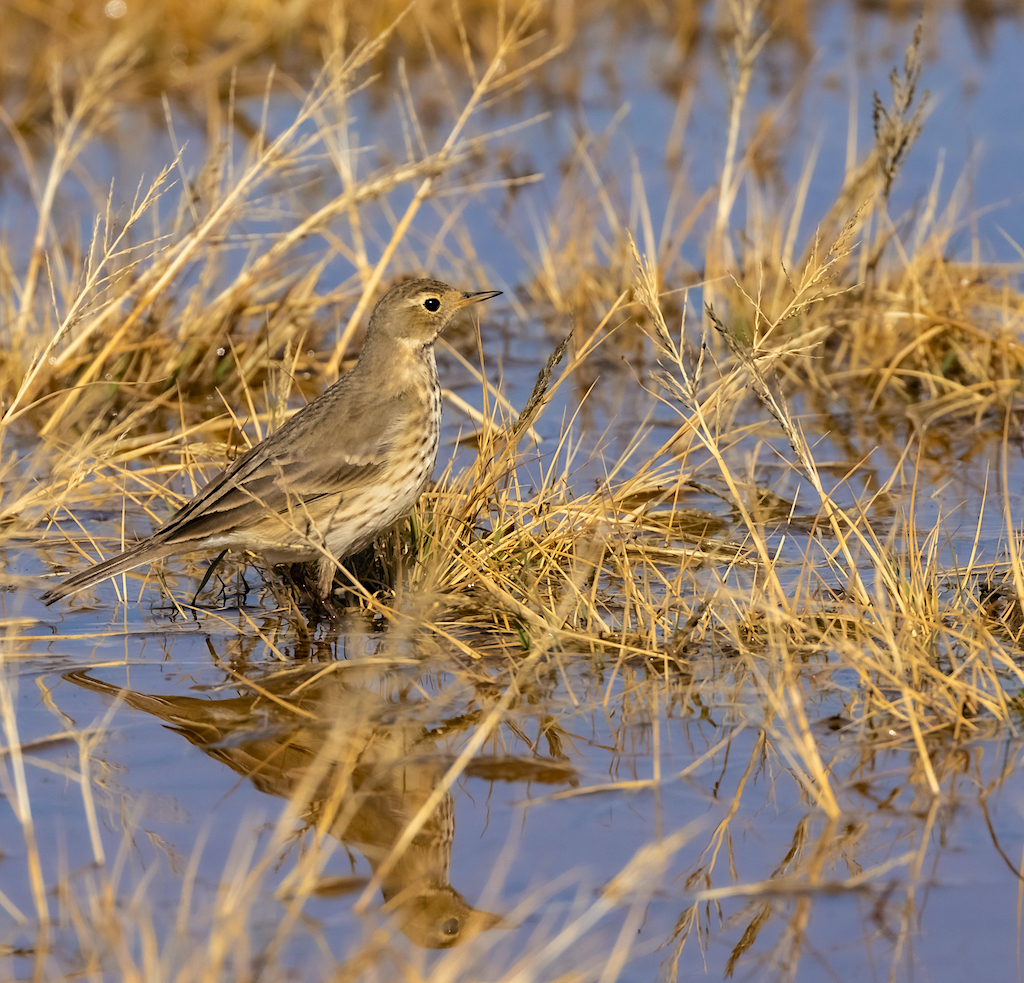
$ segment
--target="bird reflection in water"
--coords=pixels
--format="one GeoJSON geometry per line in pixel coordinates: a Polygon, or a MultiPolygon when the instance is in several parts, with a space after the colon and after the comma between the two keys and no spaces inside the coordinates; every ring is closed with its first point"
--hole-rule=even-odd
{"type": "MultiPolygon", "coordinates": [[[[438,728],[433,730],[422,719],[429,702],[401,699],[398,675],[342,663],[326,668],[322,664],[251,679],[258,690],[224,699],[153,695],[120,688],[78,671],[64,678],[88,689],[122,699],[128,705],[154,715],[193,744],[247,778],[262,792],[291,800],[304,796],[303,820],[311,827],[325,820],[331,834],[364,855],[375,875],[406,827],[433,792],[452,760],[437,747],[438,728]],[[389,700],[379,692],[390,688],[397,698],[389,700]]],[[[448,792],[406,850],[381,880],[385,906],[410,941],[428,948],[449,948],[499,924],[499,916],[472,907],[448,881],[454,830],[454,802],[448,792]]],[[[567,773],[560,762],[548,761],[545,775],[522,776],[565,782],[567,773]]]]}

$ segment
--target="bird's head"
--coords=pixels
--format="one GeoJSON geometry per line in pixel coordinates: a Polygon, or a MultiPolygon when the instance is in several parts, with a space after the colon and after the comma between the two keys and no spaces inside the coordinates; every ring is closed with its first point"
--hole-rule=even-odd
{"type": "Polygon", "coordinates": [[[390,343],[406,345],[418,349],[431,345],[456,313],[463,308],[497,296],[501,291],[464,292],[440,281],[429,279],[418,279],[398,284],[390,289],[379,301],[372,312],[367,333],[367,340],[387,339],[390,343]]]}

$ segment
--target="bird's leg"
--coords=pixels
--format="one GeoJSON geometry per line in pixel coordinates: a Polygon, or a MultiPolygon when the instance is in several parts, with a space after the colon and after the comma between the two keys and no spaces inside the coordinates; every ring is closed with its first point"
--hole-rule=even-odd
{"type": "MultiPolygon", "coordinates": [[[[319,622],[324,607],[309,588],[304,564],[281,564],[268,566],[269,575],[265,579],[272,591],[278,608],[290,621],[300,642],[308,649],[311,638],[310,632],[319,622]],[[312,610],[312,617],[307,618],[301,606],[304,600],[312,610]]],[[[328,609],[328,614],[335,618],[334,609],[328,609]]]]}
{"type": "MultiPolygon", "coordinates": [[[[275,580],[282,593],[274,591],[276,599],[280,607],[294,611],[298,617],[300,611],[309,609],[310,615],[308,619],[310,628],[324,620],[336,625],[340,616],[330,597],[330,586],[333,576],[325,593],[319,579],[323,574],[322,564],[327,562],[325,557],[317,566],[318,582],[315,589],[311,582],[311,572],[308,565],[304,563],[277,566],[272,568],[275,576],[267,580],[273,587],[275,580]]],[[[332,575],[337,566],[332,560],[328,566],[332,575]]]]}
{"type": "MultiPolygon", "coordinates": [[[[330,590],[336,565],[325,557],[316,564],[317,582],[315,589],[311,583],[311,571],[308,564],[296,564],[289,568],[288,577],[295,593],[305,600],[304,608],[310,612],[307,619],[310,629],[324,621],[335,626],[339,623],[340,615],[332,600],[330,590]],[[325,565],[329,572],[325,575],[324,570],[325,565]],[[326,577],[326,590],[324,587],[326,577]]],[[[293,593],[293,603],[296,598],[293,593]]]]}
{"type": "Polygon", "coordinates": [[[330,595],[337,569],[337,562],[332,558],[324,556],[319,559],[317,566],[317,589],[318,595],[321,601],[326,601],[330,595]]]}

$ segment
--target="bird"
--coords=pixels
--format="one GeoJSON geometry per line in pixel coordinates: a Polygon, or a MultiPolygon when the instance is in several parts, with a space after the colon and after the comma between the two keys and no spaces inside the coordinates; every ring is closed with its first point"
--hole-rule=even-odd
{"type": "Polygon", "coordinates": [[[441,396],[434,351],[436,339],[459,310],[502,294],[497,290],[464,292],[436,279],[414,279],[392,286],[374,306],[356,366],[214,478],[158,530],[130,548],[62,581],[40,596],[46,606],[117,574],[170,555],[200,551],[240,550],[260,554],[269,565],[317,562],[317,591],[322,601],[329,596],[339,561],[370,545],[376,537],[410,512],[431,478],[437,456],[441,416],[441,396]]]}

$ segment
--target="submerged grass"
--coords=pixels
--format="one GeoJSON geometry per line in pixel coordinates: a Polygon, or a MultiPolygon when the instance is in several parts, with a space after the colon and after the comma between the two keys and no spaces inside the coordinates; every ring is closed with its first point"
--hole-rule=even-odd
{"type": "MultiPolygon", "coordinates": [[[[897,967],[914,930],[913,893],[941,804],[967,769],[970,741],[1014,730],[1020,718],[1021,536],[1010,493],[1021,374],[1020,295],[1007,271],[949,259],[951,237],[965,226],[962,186],[942,205],[936,184],[916,216],[890,216],[890,191],[922,125],[920,31],[876,106],[874,146],[848,163],[840,196],[806,243],[798,240],[812,159],[787,205],[772,210],[756,174],[758,139],[742,140],[751,81],[771,22],[753,0],[736,0],[720,9],[729,91],[726,147],[718,183],[698,194],[680,183],[657,229],[637,167],[625,206],[604,172],[601,139],[578,132],[550,216],[533,215],[532,277],[512,301],[515,313],[552,321],[551,356],[518,411],[481,370],[480,409],[468,408],[475,431],[404,528],[338,573],[348,621],[325,627],[261,594],[244,557],[218,570],[194,601],[201,573],[187,561],[126,576],[125,608],[151,597],[229,638],[214,656],[231,699],[156,696],[82,672],[65,680],[152,715],[287,804],[273,823],[241,832],[213,890],[200,887],[201,837],[182,871],[180,899],[172,916],[124,873],[141,825],[127,803],[120,809],[121,847],[108,851],[96,796],[108,797],[98,745],[106,729],[63,724],[59,739],[77,742],[79,764],[60,773],[80,788],[95,866],[51,882],[39,850],[15,705],[15,668],[45,633],[30,601],[8,609],[0,719],[5,733],[4,790],[23,835],[28,900],[0,893],[36,975],[183,980],[274,978],[296,964],[297,937],[321,952],[324,979],[616,979],[631,956],[637,927],[664,873],[680,874],[685,906],[664,946],[671,975],[691,938],[703,950],[726,898],[747,898],[727,976],[754,946],[777,897],[787,898],[764,962],[784,977],[799,961],[815,892],[869,891],[895,865],[911,870],[889,955],[897,967]],[[560,884],[540,885],[503,924],[542,914],[526,948],[509,952],[486,909],[471,906],[449,886],[451,789],[466,775],[572,784],[567,722],[601,712],[622,752],[636,723],[652,727],[653,774],[561,790],[543,801],[664,787],[658,729],[665,706],[683,716],[723,707],[722,730],[691,765],[742,752],[750,756],[731,802],[709,835],[673,817],[598,893],[582,893],[557,925],[542,913],[560,884]],[[974,549],[950,556],[943,514],[922,530],[918,500],[931,494],[927,457],[933,434],[1000,439],[1002,470],[980,503],[974,549]],[[764,881],[719,876],[744,788],[761,770],[793,781],[804,810],[791,852],[764,881]],[[899,790],[925,818],[918,845],[845,876],[833,875],[864,833],[852,802],[872,794],[869,759],[900,750],[908,763],[899,790]],[[645,425],[604,459],[579,424],[602,362],[626,351],[636,359],[627,383],[642,389],[672,428],[645,425]],[[871,439],[898,446],[886,475],[853,440],[837,463],[808,432],[814,409],[879,421],[871,439]],[[339,956],[304,907],[330,892],[355,894],[366,935],[339,956]],[[431,696],[402,727],[384,726],[380,698],[345,674],[382,673],[431,696]],[[399,954],[394,927],[427,946],[451,918],[464,945],[428,965],[399,954]],[[387,643],[374,659],[337,660],[341,637],[367,618],[387,643]],[[339,844],[357,844],[373,871],[361,882],[326,873],[339,844]],[[996,484],[1006,557],[996,564],[978,545],[996,484]],[[600,940],[593,928],[612,911],[623,912],[617,940],[600,940]],[[852,739],[842,754],[825,746],[822,718],[852,739]],[[260,906],[273,894],[285,914],[268,930],[260,906]],[[735,229],[736,200],[746,191],[746,228],[735,229]],[[536,741],[522,731],[529,715],[540,716],[536,741]],[[673,858],[699,842],[681,874],[673,858]],[[577,476],[602,473],[590,491],[577,476]]],[[[539,176],[502,169],[510,127],[493,121],[566,47],[545,6],[523,4],[474,9],[446,21],[459,40],[426,34],[423,69],[444,84],[446,132],[427,123],[404,69],[394,87],[406,158],[361,145],[352,107],[404,31],[433,22],[426,7],[352,33],[330,18],[322,71],[283,127],[272,77],[247,90],[230,70],[250,48],[239,42],[179,84],[221,86],[206,101],[207,158],[191,168],[183,150],[128,200],[83,177],[85,151],[108,126],[124,87],[140,87],[138,24],[109,32],[90,68],[66,76],[70,92],[54,102],[45,168],[20,144],[36,226],[1,243],[0,522],[10,556],[32,544],[47,570],[119,549],[132,520],[161,521],[231,457],[346,368],[367,309],[397,272],[441,274],[468,286],[493,286],[462,213],[494,188],[509,197],[539,176]],[[95,217],[78,229],[60,214],[71,184],[88,188],[95,217]],[[242,103],[262,106],[259,125],[239,124],[242,103]]],[[[70,601],[65,643],[121,636],[115,626],[79,630],[94,601],[70,601]]],[[[303,31],[319,31],[327,14],[312,2],[291,11],[303,31]]],[[[6,575],[22,596],[43,583],[39,566],[6,575]]],[[[476,342],[465,328],[450,340],[454,357],[472,359],[476,342]]],[[[154,608],[147,630],[171,634],[174,623],[154,608]]],[[[876,892],[873,916],[889,924],[888,897],[876,892]]],[[[29,86],[16,127],[42,97],[29,86]]],[[[271,7],[253,6],[269,39],[271,7]]],[[[228,9],[205,13],[226,28],[228,9]]]]}

